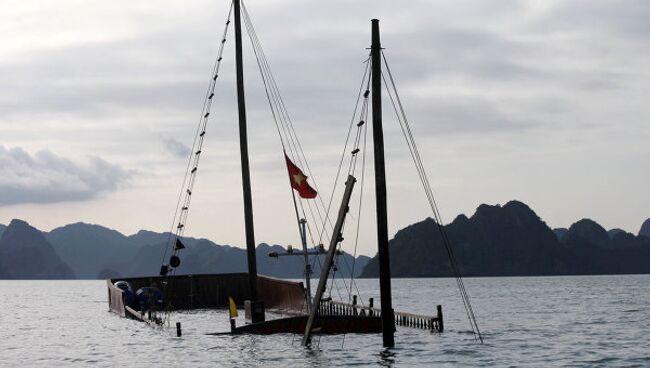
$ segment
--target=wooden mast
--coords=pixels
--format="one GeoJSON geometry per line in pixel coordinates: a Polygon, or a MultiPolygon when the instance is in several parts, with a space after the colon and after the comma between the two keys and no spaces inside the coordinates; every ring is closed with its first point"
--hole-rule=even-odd
{"type": "Polygon", "coordinates": [[[257,278],[256,256],[254,230],[249,159],[248,154],[246,110],[244,85],[242,47],[241,22],[241,11],[240,0],[233,0],[234,10],[236,74],[239,123],[240,146],[244,211],[246,242],[248,269],[249,287],[251,306],[251,311],[259,310],[261,305],[261,318],[259,313],[251,313],[253,322],[264,321],[264,313],[263,306],[258,303],[257,278]]]}
{"type": "Polygon", "coordinates": [[[390,263],[389,259],[387,213],[386,192],[386,185],[383,130],[382,126],[381,75],[381,51],[379,27],[379,20],[372,18],[371,68],[372,111],[373,123],[374,163],[375,173],[376,199],[377,233],[379,264],[379,274],[383,343],[383,347],[394,347],[394,312],[392,306],[390,263]]]}

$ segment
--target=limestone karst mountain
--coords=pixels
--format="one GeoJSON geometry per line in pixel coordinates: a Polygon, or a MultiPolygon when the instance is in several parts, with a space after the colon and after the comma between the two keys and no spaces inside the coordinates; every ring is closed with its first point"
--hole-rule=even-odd
{"type": "MultiPolygon", "coordinates": [[[[471,217],[460,215],[451,223],[444,225],[461,272],[467,276],[504,276],[589,274],[650,273],[650,238],[635,236],[624,231],[618,232],[612,238],[604,228],[590,219],[584,219],[575,223],[568,229],[550,229],[524,202],[512,201],[502,206],[481,205],[471,217]]],[[[390,242],[391,262],[391,272],[394,277],[420,277],[453,276],[437,224],[431,218],[399,230],[390,242]]],[[[361,277],[377,277],[377,257],[371,259],[361,277]]]]}
{"type": "Polygon", "coordinates": [[[53,247],[38,229],[31,226],[25,221],[14,219],[4,231],[0,239],[0,258],[2,262],[2,268],[1,272],[5,278],[17,279],[71,279],[75,278],[73,271],[61,259],[53,247]]]}

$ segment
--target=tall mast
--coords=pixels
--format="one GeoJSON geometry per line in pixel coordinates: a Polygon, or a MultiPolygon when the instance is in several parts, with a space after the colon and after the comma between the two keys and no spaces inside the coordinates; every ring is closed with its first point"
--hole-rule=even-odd
{"type": "Polygon", "coordinates": [[[374,159],[376,195],[377,234],[379,263],[379,274],[383,343],[383,347],[394,347],[394,312],[392,308],[390,263],[389,259],[387,213],[385,164],[384,153],[384,143],[382,123],[381,72],[381,51],[379,27],[379,20],[372,18],[371,68],[372,109],[373,125],[374,159]]]}
{"type": "Polygon", "coordinates": [[[257,274],[253,216],[250,175],[250,169],[248,153],[247,132],[247,126],[244,85],[242,47],[241,24],[241,15],[240,0],[233,0],[234,8],[235,39],[236,75],[239,121],[239,129],[243,194],[246,243],[249,281],[250,301],[258,301],[257,282],[257,274]]]}

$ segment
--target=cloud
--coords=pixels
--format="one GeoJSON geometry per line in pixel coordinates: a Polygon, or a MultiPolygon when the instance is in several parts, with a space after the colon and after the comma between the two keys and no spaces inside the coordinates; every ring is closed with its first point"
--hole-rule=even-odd
{"type": "Polygon", "coordinates": [[[186,158],[190,151],[190,147],[179,141],[173,138],[169,137],[163,139],[163,144],[166,151],[175,156],[181,158],[186,158]]]}
{"type": "Polygon", "coordinates": [[[19,147],[8,149],[0,145],[0,206],[30,203],[52,203],[70,201],[80,201],[92,199],[104,193],[115,191],[127,185],[133,172],[94,156],[90,157],[85,165],[81,165],[47,150],[43,150],[31,155],[19,147]]]}
{"type": "MultiPolygon", "coordinates": [[[[487,2],[478,0],[461,0],[451,3],[414,0],[407,6],[390,0],[308,2],[282,0],[252,4],[248,9],[287,107],[323,193],[334,175],[370,44],[370,18],[380,18],[383,46],[423,157],[436,186],[440,184],[445,213],[471,212],[479,202],[502,202],[514,196],[547,206],[545,216],[552,223],[565,225],[584,213],[609,219],[617,227],[637,228],[628,219],[647,218],[646,181],[650,147],[649,69],[650,1],[634,0],[616,3],[604,0],[487,2]],[[601,182],[588,173],[602,173],[602,167],[618,170],[619,189],[584,190],[601,182]],[[547,179],[521,183],[526,178],[537,178],[542,171],[529,161],[536,160],[563,179],[561,189],[549,189],[547,179]],[[617,203],[634,203],[625,208],[598,206],[589,197],[617,198],[617,203]],[[563,203],[571,202],[572,210],[552,210],[563,203]],[[517,173],[506,181],[494,172],[517,173]]],[[[74,157],[88,152],[142,171],[135,186],[119,194],[138,199],[121,203],[133,213],[149,209],[140,202],[158,203],[175,194],[185,160],[193,136],[230,3],[199,0],[190,5],[166,0],[152,5],[124,0],[72,2],[50,4],[31,1],[0,4],[0,20],[5,34],[0,69],[0,136],[5,146],[29,148],[31,154],[7,148],[0,157],[0,204],[88,199],[123,187],[131,175],[127,170],[96,158],[78,162],[74,157]],[[35,152],[44,147],[65,157],[51,163],[35,152]]],[[[240,210],[237,104],[234,82],[233,33],[230,27],[211,112],[197,193],[216,189],[220,195],[205,194],[212,201],[227,199],[222,212],[230,214],[240,210]]],[[[254,191],[257,198],[279,198],[272,181],[285,176],[279,144],[250,44],[245,36],[244,55],[249,141],[254,191]]],[[[384,115],[386,144],[394,178],[410,178],[412,170],[390,103],[385,95],[384,115]]],[[[195,216],[196,230],[223,242],[240,243],[239,216],[221,218],[228,231],[218,231],[211,216],[195,216]]],[[[287,231],[276,224],[282,202],[277,205],[255,206],[259,239],[285,239],[287,231]]],[[[84,202],[84,213],[94,204],[104,223],[134,226],[139,221],[125,221],[123,209],[101,200],[84,202]]],[[[393,216],[395,226],[406,225],[426,215],[405,205],[419,202],[419,191],[404,199],[405,209],[393,216]]],[[[166,223],[165,211],[149,211],[146,221],[166,223]]],[[[25,206],[35,219],[49,217],[39,208],[25,206]]]]}
{"type": "Polygon", "coordinates": [[[413,109],[417,111],[422,110],[422,115],[431,117],[418,123],[423,127],[419,130],[426,134],[458,133],[465,134],[469,132],[486,134],[491,133],[500,134],[504,132],[519,132],[537,127],[539,123],[532,118],[521,119],[511,116],[489,102],[476,98],[466,98],[465,101],[445,101],[441,102],[429,101],[425,108],[413,109]]]}

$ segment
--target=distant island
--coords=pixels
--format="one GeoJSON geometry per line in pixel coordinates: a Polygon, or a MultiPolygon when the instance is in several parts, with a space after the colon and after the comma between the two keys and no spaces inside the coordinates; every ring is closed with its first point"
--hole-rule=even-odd
{"type": "MultiPolygon", "coordinates": [[[[583,219],[566,228],[551,229],[523,202],[511,201],[504,205],[480,205],[471,217],[460,215],[451,223],[445,226],[462,273],[466,276],[515,276],[650,273],[650,219],[645,221],[637,235],[618,229],[607,230],[590,219],[583,219]]],[[[0,279],[100,279],[116,277],[154,276],[158,274],[164,249],[169,233],[159,233],[143,230],[129,236],[103,226],[80,223],[70,224],[45,233],[20,220],[14,219],[8,226],[0,225],[0,279]]],[[[452,275],[437,224],[429,218],[398,231],[390,243],[392,277],[447,277],[452,275]]],[[[187,249],[183,251],[179,274],[246,272],[246,253],[244,249],[227,245],[218,245],[208,239],[184,238],[187,249]]],[[[283,278],[301,278],[303,273],[302,257],[269,258],[268,252],[285,252],[285,247],[261,243],[257,248],[258,273],[283,278]]],[[[357,257],[344,253],[337,261],[338,276],[350,277],[353,263],[355,277],[378,277],[377,259],[364,256],[357,257]]],[[[320,272],[319,263],[314,261],[316,275],[320,272]]]]}
{"type": "MultiPolygon", "coordinates": [[[[650,219],[646,220],[637,236],[617,228],[609,231],[590,219],[583,219],[566,228],[551,229],[524,203],[512,200],[503,206],[481,204],[471,218],[461,215],[445,227],[463,276],[521,276],[650,273],[650,219]]],[[[399,231],[390,242],[391,270],[393,277],[447,277],[452,275],[438,226],[432,219],[429,218],[399,231]]],[[[376,257],[369,261],[361,276],[375,278],[378,274],[378,266],[376,257]]]]}

